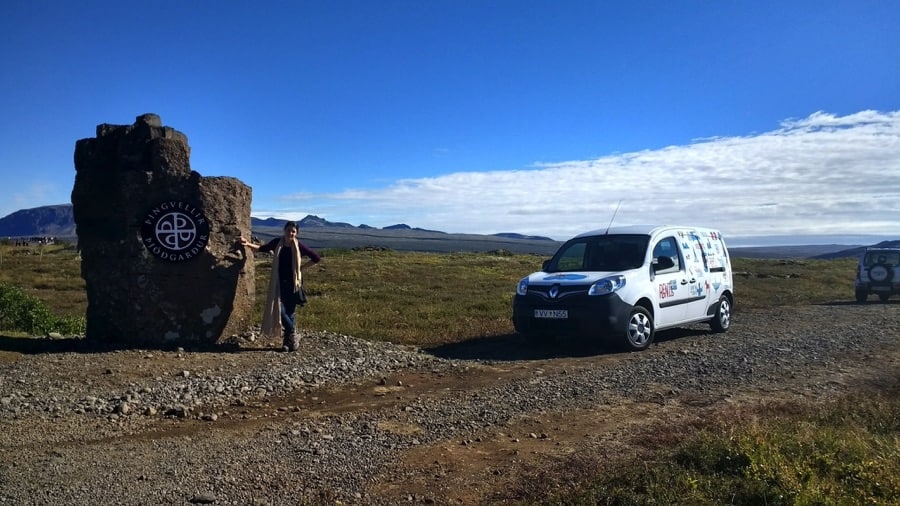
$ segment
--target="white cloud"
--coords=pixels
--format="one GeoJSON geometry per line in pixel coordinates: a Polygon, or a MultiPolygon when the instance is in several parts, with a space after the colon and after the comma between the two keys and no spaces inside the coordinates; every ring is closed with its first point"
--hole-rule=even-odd
{"type": "Polygon", "coordinates": [[[839,234],[876,234],[900,236],[900,112],[861,111],[844,117],[818,111],[806,118],[786,120],[774,131],[746,136],[703,139],[687,145],[606,156],[596,159],[537,164],[529,169],[482,172],[459,172],[428,178],[400,180],[384,188],[302,196],[305,204],[327,219],[383,226],[399,223],[451,232],[487,233],[516,232],[563,239],[583,231],[607,226],[618,204],[617,225],[644,223],[683,223],[717,227],[730,236],[839,234]]]}

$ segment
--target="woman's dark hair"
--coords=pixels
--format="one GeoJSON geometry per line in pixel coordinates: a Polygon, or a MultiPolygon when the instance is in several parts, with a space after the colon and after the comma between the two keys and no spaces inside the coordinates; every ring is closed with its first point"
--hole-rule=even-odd
{"type": "Polygon", "coordinates": [[[291,221],[287,221],[284,226],[284,230],[286,230],[290,228],[294,228],[292,229],[297,230],[299,229],[298,225],[295,222],[291,221]]]}

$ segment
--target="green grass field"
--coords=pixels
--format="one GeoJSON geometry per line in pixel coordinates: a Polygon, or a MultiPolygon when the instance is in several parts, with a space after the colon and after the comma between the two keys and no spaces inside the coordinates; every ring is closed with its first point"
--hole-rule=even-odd
{"type": "MultiPolygon", "coordinates": [[[[590,455],[579,455],[527,473],[511,502],[526,504],[697,504],[791,505],[900,504],[900,391],[896,377],[881,395],[857,394],[823,406],[768,406],[766,413],[738,408],[721,419],[703,421],[688,439],[652,447],[625,466],[612,467],[590,455]]],[[[429,346],[512,333],[511,302],[517,280],[538,268],[545,257],[522,255],[400,253],[389,251],[327,250],[321,263],[304,274],[310,302],[298,315],[302,328],[333,331],[373,340],[429,346]]],[[[853,300],[854,260],[754,260],[734,259],[736,311],[853,300]]],[[[12,286],[42,302],[55,316],[82,318],[87,304],[79,259],[71,246],[20,248],[0,244],[0,283],[12,286]]],[[[260,316],[270,261],[257,260],[257,323],[260,316]]],[[[666,441],[664,428],[656,440],[666,441]]]]}
{"type": "MultiPolygon", "coordinates": [[[[325,250],[322,262],[305,273],[304,282],[312,301],[297,314],[303,328],[338,332],[368,339],[427,346],[512,333],[511,305],[516,283],[521,277],[539,268],[545,257],[530,255],[510,255],[475,253],[403,253],[391,251],[325,250]]],[[[806,304],[838,300],[853,301],[854,259],[790,261],[734,259],[736,310],[806,304]]],[[[85,312],[87,301],[79,260],[73,247],[64,245],[26,248],[0,245],[0,283],[8,283],[45,302],[52,312],[61,316],[82,317],[85,312]]],[[[257,262],[256,322],[259,323],[270,261],[261,257],[257,262]]]]}

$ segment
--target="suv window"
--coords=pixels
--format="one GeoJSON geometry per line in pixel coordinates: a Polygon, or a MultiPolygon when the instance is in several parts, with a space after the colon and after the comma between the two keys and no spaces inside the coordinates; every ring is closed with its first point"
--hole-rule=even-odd
{"type": "Polygon", "coordinates": [[[681,265],[678,244],[674,237],[668,237],[658,242],[653,251],[653,258],[656,259],[660,257],[667,257],[671,259],[673,263],[673,266],[669,268],[657,270],[657,274],[676,272],[681,271],[681,265]]]}
{"type": "Polygon", "coordinates": [[[864,266],[869,267],[876,264],[883,264],[896,265],[900,264],[900,252],[884,251],[873,251],[871,252],[867,252],[864,259],[864,266]]]}

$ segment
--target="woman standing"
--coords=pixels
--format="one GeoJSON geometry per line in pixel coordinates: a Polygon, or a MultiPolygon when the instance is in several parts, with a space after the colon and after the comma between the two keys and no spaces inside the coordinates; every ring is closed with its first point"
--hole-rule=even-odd
{"type": "Polygon", "coordinates": [[[278,328],[277,322],[280,317],[284,351],[296,351],[299,346],[299,336],[295,330],[295,312],[302,286],[302,270],[320,261],[320,256],[297,239],[298,226],[290,221],[285,224],[283,237],[274,239],[263,245],[257,245],[241,236],[240,241],[243,246],[263,252],[273,252],[273,261],[266,303],[263,311],[262,334],[268,337],[277,337],[278,328]],[[307,261],[303,264],[303,257],[308,257],[307,261]]]}

